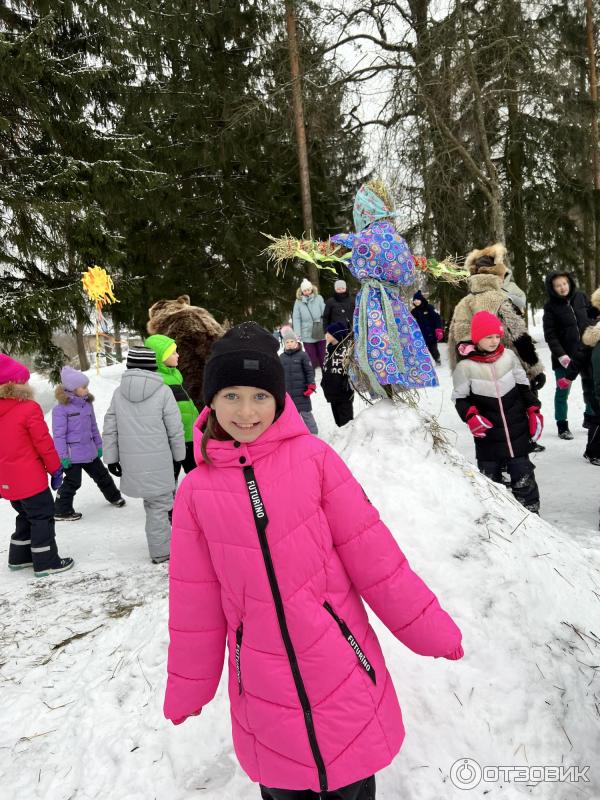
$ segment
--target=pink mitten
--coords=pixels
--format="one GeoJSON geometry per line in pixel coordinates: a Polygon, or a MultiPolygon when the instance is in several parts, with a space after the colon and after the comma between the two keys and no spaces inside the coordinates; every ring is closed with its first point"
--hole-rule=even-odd
{"type": "Polygon", "coordinates": [[[435,333],[437,342],[442,342],[444,336],[444,332],[442,328],[437,328],[436,330],[435,328],[435,333]]]}
{"type": "Polygon", "coordinates": [[[567,355],[566,354],[558,358],[558,360],[562,367],[566,369],[569,365],[571,361],[571,358],[567,355]]]}
{"type": "Polygon", "coordinates": [[[559,389],[565,390],[569,388],[572,382],[566,378],[562,377],[557,380],[557,385],[559,389]]]}

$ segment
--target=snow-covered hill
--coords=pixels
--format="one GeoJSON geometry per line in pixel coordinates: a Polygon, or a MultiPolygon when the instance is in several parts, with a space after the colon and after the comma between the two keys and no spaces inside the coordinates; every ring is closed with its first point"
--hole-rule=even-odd
{"type": "MultiPolygon", "coordinates": [[[[451,406],[447,368],[441,368],[441,388],[427,393],[421,407],[439,412],[442,426],[458,430],[457,449],[434,449],[425,413],[384,403],[361,410],[353,424],[338,432],[319,392],[315,412],[323,434],[348,462],[416,569],[432,587],[463,629],[466,657],[460,662],[424,659],[408,651],[374,619],[402,705],[407,732],[404,748],[391,766],[378,775],[378,798],[410,800],[468,797],[600,798],[600,779],[600,552],[596,527],[598,496],[588,491],[600,474],[582,461],[583,433],[573,443],[555,440],[548,408],[547,452],[536,457],[542,494],[542,512],[563,523],[562,530],[524,512],[506,491],[484,479],[459,451],[472,456],[472,446],[451,406]],[[470,793],[455,787],[450,777],[452,764],[469,757],[483,766],[589,766],[589,782],[529,785],[506,780],[482,782],[470,793]],[[575,534],[565,522],[577,519],[575,534]]],[[[72,573],[36,581],[30,573],[0,573],[0,797],[91,800],[186,800],[200,796],[209,800],[250,800],[259,794],[237,765],[231,744],[229,715],[224,680],[212,705],[177,728],[162,718],[167,632],[167,567],[151,565],[147,557],[141,501],[130,500],[122,510],[109,506],[86,477],[75,506],[85,514],[81,522],[58,524],[59,551],[77,559],[72,573]]],[[[121,370],[114,366],[90,377],[98,416],[102,417],[121,370]]],[[[5,558],[14,514],[8,503],[0,503],[0,570],[5,558]]],[[[550,385],[543,398],[551,400],[550,385]]]]}

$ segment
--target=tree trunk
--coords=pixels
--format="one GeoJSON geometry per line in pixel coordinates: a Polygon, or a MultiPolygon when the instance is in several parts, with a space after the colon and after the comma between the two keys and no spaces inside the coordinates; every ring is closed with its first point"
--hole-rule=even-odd
{"type": "MultiPolygon", "coordinates": [[[[297,27],[294,0],[286,0],[286,19],[291,78],[293,108],[297,145],[304,234],[308,238],[314,238],[314,233],[310,184],[310,174],[303,105],[300,69],[300,61],[297,36],[297,27]]],[[[311,264],[305,264],[309,279],[316,285],[318,278],[318,268],[311,264]]]]}
{"type": "Polygon", "coordinates": [[[527,264],[527,240],[523,198],[523,170],[525,158],[524,144],[519,115],[517,88],[515,82],[510,80],[506,99],[508,114],[507,136],[505,147],[506,173],[508,179],[510,230],[510,236],[508,242],[512,255],[512,266],[515,283],[527,294],[528,285],[527,264]]]}
{"type": "Polygon", "coordinates": [[[80,368],[83,372],[89,370],[90,366],[86,351],[84,335],[84,327],[83,323],[77,323],[75,331],[75,335],[79,360],[80,368]]]}
{"type": "Polygon", "coordinates": [[[599,134],[598,125],[598,98],[595,47],[595,37],[592,0],[586,0],[586,26],[589,69],[589,75],[591,110],[591,139],[593,182],[593,203],[595,235],[594,240],[594,255],[595,283],[597,287],[600,283],[600,157],[598,151],[599,134]]]}
{"type": "Polygon", "coordinates": [[[119,322],[113,319],[113,323],[115,342],[115,354],[116,360],[121,364],[123,360],[122,350],[121,337],[121,327],[119,322]]]}

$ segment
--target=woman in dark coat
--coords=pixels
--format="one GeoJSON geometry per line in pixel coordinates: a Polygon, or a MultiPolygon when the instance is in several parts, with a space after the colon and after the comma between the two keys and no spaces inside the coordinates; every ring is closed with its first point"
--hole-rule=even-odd
{"type": "MultiPolygon", "coordinates": [[[[552,366],[557,381],[565,377],[567,369],[580,344],[581,335],[587,326],[593,323],[598,312],[592,308],[586,294],[578,289],[574,277],[568,273],[556,271],[550,273],[545,280],[546,291],[549,299],[544,307],[543,320],[544,337],[552,354],[552,366]]],[[[563,389],[557,383],[554,400],[555,414],[559,437],[563,439],[574,439],[568,424],[568,402],[569,388],[563,389]]],[[[586,416],[593,413],[591,408],[586,403],[586,416]]]]}
{"type": "Polygon", "coordinates": [[[428,348],[437,365],[441,364],[438,342],[442,341],[443,337],[443,322],[441,317],[432,304],[429,303],[419,290],[413,295],[413,302],[414,306],[411,310],[411,313],[415,318],[420,328],[428,348]]]}

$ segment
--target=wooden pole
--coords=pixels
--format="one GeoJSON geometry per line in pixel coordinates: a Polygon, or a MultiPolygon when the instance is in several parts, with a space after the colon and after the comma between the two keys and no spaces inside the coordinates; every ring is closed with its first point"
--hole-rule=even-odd
{"type": "MultiPolygon", "coordinates": [[[[300,71],[300,59],[298,46],[296,14],[294,0],[285,0],[288,41],[288,48],[290,64],[293,108],[297,146],[304,232],[305,238],[313,238],[314,234],[310,182],[310,174],[302,95],[302,85],[300,71]]],[[[309,279],[315,284],[317,283],[318,270],[313,264],[306,264],[309,279]]]]}
{"type": "Polygon", "coordinates": [[[595,51],[595,35],[593,13],[593,0],[586,0],[586,25],[591,109],[591,138],[593,181],[594,190],[593,195],[595,246],[594,258],[596,287],[600,285],[600,160],[598,150],[599,135],[598,122],[598,90],[595,51]]]}

